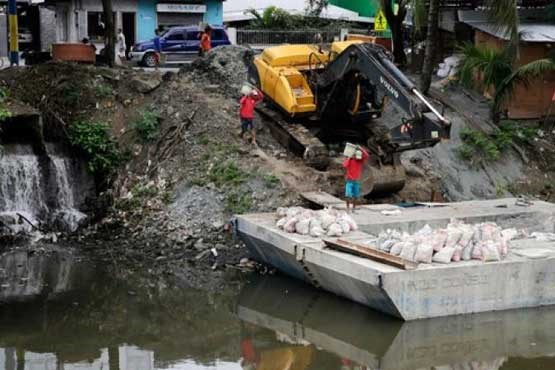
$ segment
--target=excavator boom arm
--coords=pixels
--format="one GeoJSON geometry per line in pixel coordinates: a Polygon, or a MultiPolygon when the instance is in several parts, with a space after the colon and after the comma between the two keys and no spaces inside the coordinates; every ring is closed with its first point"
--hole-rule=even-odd
{"type": "Polygon", "coordinates": [[[345,94],[333,87],[348,74],[354,72],[364,75],[374,87],[385,95],[408,114],[410,126],[402,129],[403,124],[399,122],[390,128],[392,142],[399,144],[398,151],[431,146],[443,138],[449,138],[450,124],[446,118],[436,110],[433,106],[406,76],[393,64],[387,55],[379,45],[367,43],[351,45],[329,63],[319,80],[319,91],[324,91],[323,96],[319,96],[320,106],[320,116],[327,115],[326,109],[332,109],[333,104],[329,104],[333,99],[335,94],[345,94]]]}

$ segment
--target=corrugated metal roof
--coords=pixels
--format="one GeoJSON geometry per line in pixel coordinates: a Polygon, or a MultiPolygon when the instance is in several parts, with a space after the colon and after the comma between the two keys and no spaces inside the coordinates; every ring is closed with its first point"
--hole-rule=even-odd
{"type": "MultiPolygon", "coordinates": [[[[528,42],[555,42],[555,25],[549,24],[521,24],[519,27],[519,32],[521,36],[521,41],[528,42]]],[[[506,40],[510,39],[504,30],[490,23],[482,22],[465,22],[472,27],[492,35],[500,39],[506,40]]]]}
{"type": "MultiPolygon", "coordinates": [[[[537,20],[542,18],[542,11],[537,9],[520,9],[519,14],[522,23],[519,27],[519,32],[521,35],[521,40],[525,42],[555,42],[555,25],[541,22],[537,20]]],[[[467,24],[474,28],[478,29],[482,31],[504,40],[508,40],[509,38],[504,29],[500,28],[488,21],[487,12],[478,10],[459,10],[458,15],[459,21],[467,24]]]]}

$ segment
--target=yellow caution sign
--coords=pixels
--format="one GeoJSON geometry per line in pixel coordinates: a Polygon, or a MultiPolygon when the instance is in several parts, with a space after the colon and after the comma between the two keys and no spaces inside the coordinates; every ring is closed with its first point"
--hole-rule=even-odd
{"type": "Polygon", "coordinates": [[[382,31],[387,31],[388,27],[387,19],[386,18],[382,10],[380,10],[376,16],[374,22],[374,31],[379,31],[384,32],[382,31]]]}

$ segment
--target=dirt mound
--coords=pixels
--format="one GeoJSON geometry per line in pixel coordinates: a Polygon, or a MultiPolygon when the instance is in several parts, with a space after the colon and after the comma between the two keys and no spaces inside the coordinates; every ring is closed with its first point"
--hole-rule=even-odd
{"type": "Polygon", "coordinates": [[[228,46],[223,46],[212,49],[204,58],[198,58],[189,66],[184,67],[184,71],[190,73],[196,81],[202,83],[206,82],[220,86],[222,91],[226,96],[231,97],[239,96],[241,87],[247,80],[247,73],[248,65],[253,55],[252,49],[240,46],[232,45],[228,46]]]}

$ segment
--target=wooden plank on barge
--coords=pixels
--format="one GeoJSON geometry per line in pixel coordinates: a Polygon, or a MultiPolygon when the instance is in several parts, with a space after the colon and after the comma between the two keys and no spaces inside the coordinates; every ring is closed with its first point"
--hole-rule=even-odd
{"type": "Polygon", "coordinates": [[[343,252],[356,255],[360,257],[367,258],[382,263],[406,270],[412,270],[417,268],[418,264],[416,263],[388,253],[380,251],[376,249],[345,240],[339,239],[333,240],[327,239],[323,239],[326,246],[332,249],[343,252]]]}
{"type": "Polygon", "coordinates": [[[299,195],[304,199],[310,202],[323,207],[336,206],[340,206],[344,205],[344,201],[328,193],[320,191],[316,191],[312,192],[303,192],[299,195]]]}

